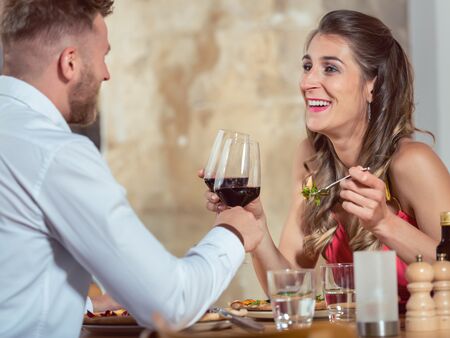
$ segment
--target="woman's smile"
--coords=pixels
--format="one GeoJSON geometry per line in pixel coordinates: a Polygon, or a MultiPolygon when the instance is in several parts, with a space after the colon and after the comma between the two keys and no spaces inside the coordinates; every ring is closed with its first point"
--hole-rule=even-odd
{"type": "Polygon", "coordinates": [[[317,98],[307,98],[306,101],[307,108],[309,112],[316,113],[322,112],[328,110],[328,109],[331,105],[331,101],[323,99],[317,98]]]}

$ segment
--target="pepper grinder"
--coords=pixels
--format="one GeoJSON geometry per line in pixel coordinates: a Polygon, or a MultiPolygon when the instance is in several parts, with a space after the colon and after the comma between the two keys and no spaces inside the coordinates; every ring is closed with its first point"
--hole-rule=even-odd
{"type": "Polygon", "coordinates": [[[405,323],[406,331],[433,331],[438,330],[438,321],[436,316],[435,305],[430,293],[433,287],[432,282],[434,275],[433,267],[428,263],[424,262],[421,255],[416,255],[416,262],[410,264],[406,270],[406,278],[408,282],[407,287],[411,295],[406,305],[407,312],[406,313],[405,323]]]}
{"type": "Polygon", "coordinates": [[[450,330],[450,261],[446,260],[446,253],[441,253],[437,255],[438,260],[433,264],[434,276],[434,281],[433,285],[434,293],[433,299],[436,307],[436,313],[440,330],[450,330]]]}

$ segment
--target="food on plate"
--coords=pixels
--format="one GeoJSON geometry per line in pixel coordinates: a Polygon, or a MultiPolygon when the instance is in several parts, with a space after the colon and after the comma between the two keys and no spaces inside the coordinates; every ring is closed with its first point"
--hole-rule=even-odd
{"type": "Polygon", "coordinates": [[[123,309],[117,310],[108,310],[101,312],[91,312],[89,311],[84,315],[83,324],[88,325],[137,325],[136,320],[131,316],[127,310],[123,309]]]}
{"type": "Polygon", "coordinates": [[[271,311],[271,307],[270,300],[269,300],[244,299],[246,300],[236,300],[232,302],[231,302],[230,306],[231,308],[236,310],[245,309],[249,311],[271,311]]]}
{"type": "MultiPolygon", "coordinates": [[[[204,315],[199,319],[199,322],[212,321],[219,320],[223,320],[228,319],[221,315],[216,311],[212,309],[208,309],[204,315]]],[[[247,310],[242,308],[243,309],[238,309],[226,308],[225,310],[229,312],[234,315],[243,317],[247,315],[247,310]]]]}
{"type": "Polygon", "coordinates": [[[225,318],[220,315],[220,314],[209,309],[208,309],[204,315],[197,321],[202,322],[213,321],[220,320],[224,320],[225,318]]]}
{"type": "Polygon", "coordinates": [[[316,295],[315,309],[316,311],[321,310],[325,310],[327,309],[325,300],[322,294],[318,294],[320,295],[316,295]]]}
{"type": "MultiPolygon", "coordinates": [[[[237,310],[241,309],[245,309],[249,311],[272,311],[270,300],[244,299],[246,300],[236,300],[230,303],[230,308],[237,310]]],[[[317,295],[316,297],[315,310],[326,310],[326,304],[323,295],[317,295]]]]}
{"type": "MultiPolygon", "coordinates": [[[[137,325],[137,323],[133,316],[125,309],[121,309],[117,310],[108,310],[101,312],[92,312],[88,311],[84,316],[83,324],[86,325],[137,325]]],[[[227,319],[215,311],[210,309],[199,319],[199,322],[205,322],[223,320],[227,319]]],[[[247,315],[247,309],[234,310],[236,309],[227,308],[226,310],[231,313],[238,316],[243,316],[247,315]]]]}

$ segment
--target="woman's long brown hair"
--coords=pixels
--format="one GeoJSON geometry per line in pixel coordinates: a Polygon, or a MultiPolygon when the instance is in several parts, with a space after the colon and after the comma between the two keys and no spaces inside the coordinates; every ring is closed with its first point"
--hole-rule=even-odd
{"type": "MultiPolygon", "coordinates": [[[[357,163],[363,166],[371,168],[371,172],[383,180],[386,180],[391,160],[402,138],[411,136],[416,129],[411,118],[414,109],[413,94],[413,76],[411,66],[403,49],[392,35],[390,29],[378,19],[359,12],[347,10],[338,10],[327,13],[321,20],[317,29],[312,32],[306,45],[306,49],[316,34],[337,35],[347,41],[361,70],[363,81],[376,79],[372,94],[374,99],[370,104],[370,116],[357,163]]],[[[313,201],[306,203],[304,216],[305,248],[306,253],[312,255],[322,252],[333,236],[338,225],[333,217],[332,210],[339,201],[339,189],[332,189],[329,196],[323,198],[320,206],[316,206],[313,201]]],[[[316,154],[303,164],[312,176],[317,186],[321,187],[347,174],[348,170],[337,157],[331,142],[326,136],[308,130],[307,134],[316,154]]],[[[373,249],[379,247],[380,243],[375,236],[363,228],[356,217],[352,217],[350,223],[344,225],[352,250],[373,249]]]]}

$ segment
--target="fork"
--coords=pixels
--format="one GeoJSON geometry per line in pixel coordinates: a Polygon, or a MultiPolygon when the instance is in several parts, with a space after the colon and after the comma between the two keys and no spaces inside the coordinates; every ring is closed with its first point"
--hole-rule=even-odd
{"type": "MultiPolygon", "coordinates": [[[[341,178],[335,181],[327,186],[316,191],[311,193],[311,196],[319,195],[326,195],[331,188],[336,185],[342,181],[347,179],[351,177],[351,175],[347,175],[347,176],[341,178]]],[[[363,173],[365,171],[369,171],[371,167],[367,167],[362,169],[363,173]]]]}
{"type": "Polygon", "coordinates": [[[219,313],[222,316],[228,319],[234,324],[246,330],[251,331],[262,332],[266,328],[262,324],[257,322],[250,318],[246,317],[241,317],[233,314],[223,308],[217,307],[216,307],[209,309],[213,312],[219,313]]]}

